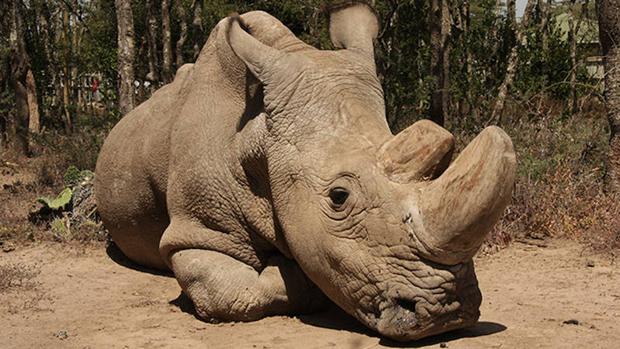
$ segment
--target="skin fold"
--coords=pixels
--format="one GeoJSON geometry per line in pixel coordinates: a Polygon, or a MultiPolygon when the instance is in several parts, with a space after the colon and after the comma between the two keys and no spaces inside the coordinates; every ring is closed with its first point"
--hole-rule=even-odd
{"type": "Polygon", "coordinates": [[[450,133],[429,121],[419,121],[397,135],[391,133],[386,122],[383,92],[376,74],[372,42],[379,29],[374,11],[365,3],[352,1],[331,9],[330,36],[338,51],[320,51],[300,41],[279,21],[266,13],[257,11],[224,19],[214,28],[196,63],[182,66],[171,84],[165,86],[119,122],[104,143],[96,168],[96,196],[101,217],[116,244],[133,261],[149,267],[172,270],[184,292],[192,299],[199,315],[206,320],[252,321],[273,314],[289,314],[315,311],[325,304],[326,296],[370,328],[395,340],[412,340],[470,325],[478,321],[481,298],[471,259],[509,201],[514,180],[515,157],[510,138],[498,127],[487,128],[451,163],[454,141],[450,133]]]}

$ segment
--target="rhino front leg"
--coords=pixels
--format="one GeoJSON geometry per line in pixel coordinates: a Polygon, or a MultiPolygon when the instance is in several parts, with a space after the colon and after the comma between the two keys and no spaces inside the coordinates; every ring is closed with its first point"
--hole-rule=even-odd
{"type": "Polygon", "coordinates": [[[172,269],[183,291],[191,298],[199,315],[206,320],[253,321],[269,315],[302,313],[318,310],[326,303],[326,298],[315,285],[308,280],[296,263],[282,256],[273,257],[268,266],[260,272],[237,260],[222,253],[199,249],[191,249],[175,252],[171,258],[172,269]]]}

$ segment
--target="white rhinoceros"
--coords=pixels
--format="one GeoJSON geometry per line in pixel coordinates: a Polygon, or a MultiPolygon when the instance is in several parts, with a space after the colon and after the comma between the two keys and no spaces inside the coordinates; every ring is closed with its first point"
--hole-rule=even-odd
{"type": "Polygon", "coordinates": [[[449,167],[454,140],[450,133],[429,121],[419,121],[394,137],[386,123],[383,93],[375,70],[373,43],[379,29],[375,12],[362,2],[350,1],[330,11],[330,36],[338,51],[319,51],[296,38],[281,22],[264,12],[252,12],[222,20],[213,30],[196,63],[182,66],[173,81],[118,122],[104,144],[96,168],[96,196],[101,217],[116,244],[130,259],[145,266],[172,270],[184,292],[191,298],[199,315],[206,319],[251,321],[273,314],[287,314],[312,311],[324,304],[324,295],[367,326],[395,340],[410,340],[470,325],[478,321],[481,298],[471,259],[509,202],[514,179],[515,156],[510,139],[500,128],[490,127],[481,132],[449,167]]]}

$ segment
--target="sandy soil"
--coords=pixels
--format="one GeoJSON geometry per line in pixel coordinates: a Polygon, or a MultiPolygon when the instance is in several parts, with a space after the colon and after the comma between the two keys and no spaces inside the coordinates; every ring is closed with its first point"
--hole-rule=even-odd
{"type": "MultiPolygon", "coordinates": [[[[130,268],[113,250],[106,252],[104,247],[76,248],[50,243],[0,254],[0,267],[17,266],[30,272],[30,276],[0,293],[0,348],[340,348],[379,348],[403,345],[385,340],[366,330],[336,308],[310,316],[269,318],[253,323],[207,324],[195,318],[190,305],[171,276],[154,274],[130,268]]],[[[620,341],[620,271],[617,265],[601,257],[586,257],[581,247],[575,243],[557,240],[548,243],[547,248],[518,243],[493,255],[476,258],[477,270],[484,297],[481,320],[475,327],[404,345],[408,347],[489,348],[618,348],[620,341]]]]}

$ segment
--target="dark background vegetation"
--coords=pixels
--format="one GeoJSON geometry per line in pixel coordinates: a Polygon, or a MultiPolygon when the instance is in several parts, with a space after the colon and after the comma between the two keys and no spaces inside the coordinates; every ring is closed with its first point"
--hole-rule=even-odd
{"type": "MultiPolygon", "coordinates": [[[[375,4],[383,27],[375,44],[378,69],[385,93],[388,122],[395,133],[424,117],[440,122],[457,137],[460,149],[488,124],[498,124],[512,136],[518,156],[518,176],[512,204],[488,241],[492,245],[504,245],[514,239],[565,236],[586,240],[592,247],[609,251],[620,246],[620,204],[607,183],[610,131],[606,110],[597,14],[594,1],[530,0],[522,18],[516,19],[514,1],[480,0],[378,0],[375,4]]],[[[122,117],[118,94],[123,81],[118,53],[119,4],[127,0],[44,0],[11,0],[2,2],[0,49],[0,166],[5,176],[32,173],[32,179],[6,183],[0,199],[8,204],[0,212],[0,238],[33,236],[32,229],[48,230],[61,223],[46,223],[36,228],[24,221],[18,200],[30,204],[40,194],[55,195],[67,184],[63,176],[70,165],[82,170],[94,170],[98,151],[108,131],[122,117]],[[40,125],[35,129],[20,121],[19,89],[15,87],[15,76],[24,76],[29,69],[33,74],[40,125]],[[99,80],[99,100],[88,100],[93,78],[99,80]],[[26,146],[16,146],[20,133],[25,138],[26,146]]],[[[154,89],[170,81],[174,72],[182,63],[193,62],[213,26],[229,13],[263,9],[278,18],[303,40],[322,49],[333,49],[328,39],[324,0],[294,1],[132,0],[130,16],[133,22],[133,57],[129,57],[133,78],[141,87],[131,91],[135,106],[150,96],[154,89]],[[170,50],[166,49],[165,11],[170,10],[170,50]],[[166,68],[165,54],[172,58],[166,68]]]]}

